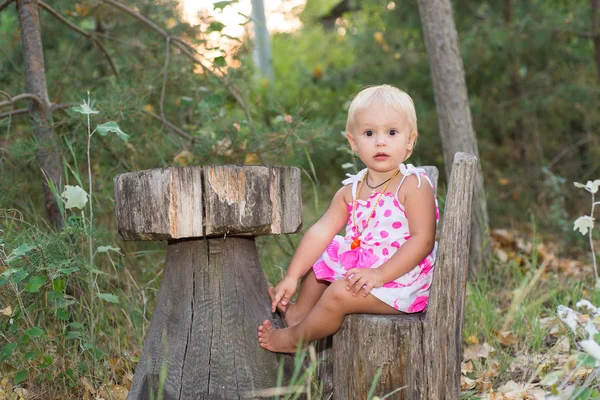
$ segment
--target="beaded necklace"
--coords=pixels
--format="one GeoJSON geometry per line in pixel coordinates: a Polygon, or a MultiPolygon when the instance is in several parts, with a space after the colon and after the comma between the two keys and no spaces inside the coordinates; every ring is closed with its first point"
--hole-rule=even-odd
{"type": "MultiPolygon", "coordinates": [[[[364,230],[368,225],[381,198],[386,191],[387,188],[391,182],[397,175],[401,171],[397,170],[391,178],[387,182],[387,183],[380,193],[375,202],[364,225],[363,230],[359,232],[358,224],[357,226],[356,221],[356,209],[357,199],[354,200],[353,205],[353,211],[352,216],[353,220],[353,224],[356,230],[356,233],[353,240],[351,244],[351,250],[355,249],[361,245],[360,236],[364,230]]],[[[367,174],[365,174],[359,183],[356,194],[357,198],[360,193],[362,186],[367,174]]]]}

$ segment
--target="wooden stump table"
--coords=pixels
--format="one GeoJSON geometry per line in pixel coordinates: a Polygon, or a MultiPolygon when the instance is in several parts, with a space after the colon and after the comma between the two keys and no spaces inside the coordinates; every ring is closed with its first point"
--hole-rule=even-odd
{"type": "Polygon", "coordinates": [[[163,383],[163,399],[234,399],[250,397],[253,391],[275,387],[280,356],[264,350],[258,345],[257,328],[263,320],[270,319],[277,328],[285,326],[278,315],[271,313],[266,281],[257,254],[254,237],[258,235],[294,233],[300,229],[302,212],[299,169],[290,167],[238,166],[211,166],[205,167],[163,168],[117,175],[114,180],[118,233],[126,240],[168,240],[164,274],[154,313],[132,384],[128,399],[149,399],[152,392],[157,399],[161,369],[166,368],[166,378],[163,383]]]}

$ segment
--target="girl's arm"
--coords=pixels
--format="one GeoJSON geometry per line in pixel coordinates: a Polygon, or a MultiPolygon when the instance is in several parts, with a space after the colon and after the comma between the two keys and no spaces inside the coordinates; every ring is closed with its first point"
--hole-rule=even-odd
{"type": "Polygon", "coordinates": [[[272,312],[277,307],[285,311],[287,303],[296,290],[298,281],[301,277],[302,278],[327,248],[333,238],[343,227],[347,222],[349,215],[346,199],[351,198],[350,193],[350,186],[345,186],[336,193],[328,210],[303,236],[296,250],[288,268],[285,277],[274,289],[270,294],[272,299],[272,312]]]}
{"type": "Polygon", "coordinates": [[[435,240],[435,203],[433,190],[424,179],[419,189],[417,177],[410,176],[405,181],[399,195],[401,201],[404,205],[409,225],[411,237],[398,249],[390,259],[378,268],[368,269],[352,269],[347,271],[346,275],[347,279],[352,275],[347,286],[347,290],[352,290],[356,296],[362,289],[365,297],[374,287],[381,287],[384,283],[392,281],[407,273],[417,266],[433,249],[435,240]]]}

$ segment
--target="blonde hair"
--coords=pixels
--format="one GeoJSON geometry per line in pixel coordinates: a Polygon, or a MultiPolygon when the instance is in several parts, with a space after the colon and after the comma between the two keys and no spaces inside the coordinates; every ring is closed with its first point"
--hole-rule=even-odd
{"type": "Polygon", "coordinates": [[[415,141],[418,136],[416,112],[412,98],[405,92],[391,85],[386,84],[382,85],[368,87],[362,90],[355,96],[350,105],[346,125],[346,132],[350,133],[355,117],[357,112],[367,108],[378,102],[383,102],[384,106],[390,106],[405,115],[410,126],[411,130],[410,134],[414,135],[415,141]]]}

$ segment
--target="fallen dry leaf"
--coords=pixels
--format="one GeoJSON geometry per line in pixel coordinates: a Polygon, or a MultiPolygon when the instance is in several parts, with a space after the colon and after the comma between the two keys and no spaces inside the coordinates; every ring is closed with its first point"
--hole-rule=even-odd
{"type": "Polygon", "coordinates": [[[516,337],[512,332],[513,331],[504,331],[502,332],[498,332],[497,331],[496,336],[500,343],[505,346],[509,346],[516,343],[518,341],[516,337]]]}
{"type": "Polygon", "coordinates": [[[465,363],[461,363],[461,373],[464,374],[465,374],[469,373],[473,371],[473,366],[472,361],[469,361],[465,363]]]}
{"type": "Polygon", "coordinates": [[[483,344],[479,344],[467,347],[464,351],[463,357],[463,361],[473,360],[479,358],[488,358],[491,352],[493,352],[493,349],[487,342],[483,344]]]}
{"type": "Polygon", "coordinates": [[[479,344],[477,337],[473,336],[475,335],[471,335],[465,339],[465,342],[468,344],[479,344]]]}
{"type": "Polygon", "coordinates": [[[91,392],[89,393],[94,394],[96,393],[96,391],[89,381],[86,377],[82,377],[81,376],[80,381],[87,392],[91,392]]]}
{"type": "Polygon", "coordinates": [[[461,390],[464,391],[469,390],[475,388],[476,384],[476,380],[472,379],[469,378],[465,376],[461,376],[461,390]]]}

